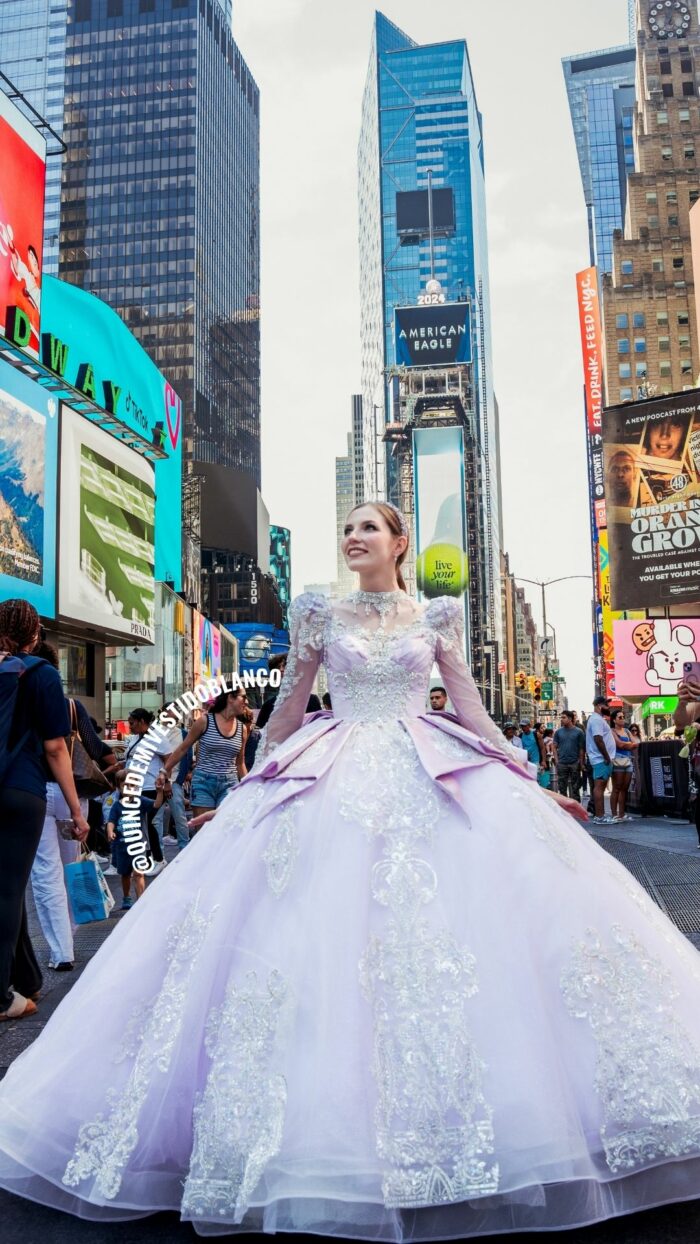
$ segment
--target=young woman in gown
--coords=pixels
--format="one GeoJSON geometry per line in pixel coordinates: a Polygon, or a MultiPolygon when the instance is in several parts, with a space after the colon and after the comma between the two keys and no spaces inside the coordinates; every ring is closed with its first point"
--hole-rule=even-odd
{"type": "Polygon", "coordinates": [[[0,1086],[0,1185],[83,1218],[116,1222],[171,1208],[204,1235],[257,1231],[308,1232],[377,1240],[433,1240],[570,1227],[700,1195],[700,957],[622,866],[597,846],[569,812],[586,817],[578,805],[543,790],[485,713],[462,656],[462,604],[445,597],[420,606],[400,590],[399,567],[408,545],[403,517],[384,504],[367,504],[350,513],[342,546],[349,565],[359,573],[360,590],[338,604],[305,594],[292,606],[292,650],[257,766],[111,935],[32,1047],[17,1059],[0,1086]],[[334,715],[303,722],[305,706],[320,661],[327,668],[334,715]],[[435,660],[456,715],[425,713],[425,696],[435,660]]]}

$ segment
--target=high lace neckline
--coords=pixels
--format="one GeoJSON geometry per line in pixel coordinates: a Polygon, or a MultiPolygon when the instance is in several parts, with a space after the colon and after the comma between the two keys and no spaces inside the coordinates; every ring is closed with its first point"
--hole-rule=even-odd
{"type": "Polygon", "coordinates": [[[358,590],[350,594],[348,599],[353,606],[354,612],[358,613],[358,607],[363,606],[366,616],[370,616],[373,609],[380,614],[380,625],[383,626],[386,619],[392,612],[398,614],[399,605],[402,598],[407,595],[400,589],[386,592],[374,592],[358,590]]]}

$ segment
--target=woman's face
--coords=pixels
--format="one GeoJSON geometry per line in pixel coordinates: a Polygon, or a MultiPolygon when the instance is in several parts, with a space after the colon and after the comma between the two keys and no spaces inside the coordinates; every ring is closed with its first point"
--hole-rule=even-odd
{"type": "Polygon", "coordinates": [[[649,429],[648,436],[649,453],[655,457],[673,459],[680,457],[683,434],[683,427],[668,420],[665,420],[649,429]]]}
{"type": "Polygon", "coordinates": [[[612,720],[614,728],[619,729],[623,728],[624,724],[624,716],[622,711],[617,711],[613,716],[612,720]]]}
{"type": "Polygon", "coordinates": [[[229,713],[235,716],[241,716],[247,707],[247,697],[245,691],[241,690],[230,693],[228,699],[226,708],[229,713]]]}
{"type": "Polygon", "coordinates": [[[349,514],[345,524],[341,550],[349,568],[358,572],[377,571],[396,565],[396,558],[406,545],[405,537],[393,535],[383,515],[373,506],[368,504],[356,508],[349,514]]]}

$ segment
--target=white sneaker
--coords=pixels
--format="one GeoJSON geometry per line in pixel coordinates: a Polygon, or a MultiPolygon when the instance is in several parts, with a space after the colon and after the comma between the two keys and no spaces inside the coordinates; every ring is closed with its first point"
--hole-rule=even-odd
{"type": "Polygon", "coordinates": [[[159,874],[166,867],[167,861],[163,860],[164,861],[155,862],[152,870],[144,875],[148,876],[153,877],[159,874]]]}
{"type": "Polygon", "coordinates": [[[111,864],[109,866],[102,869],[103,875],[106,876],[114,876],[118,875],[116,868],[111,864]]]}

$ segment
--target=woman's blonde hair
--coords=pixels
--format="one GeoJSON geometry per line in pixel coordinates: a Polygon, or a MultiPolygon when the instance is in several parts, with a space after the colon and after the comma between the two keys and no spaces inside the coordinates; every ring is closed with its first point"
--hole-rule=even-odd
{"type": "Polygon", "coordinates": [[[406,548],[399,555],[396,561],[396,571],[397,583],[400,590],[407,592],[407,588],[401,572],[401,566],[408,552],[408,545],[407,526],[400,513],[394,506],[382,501],[367,501],[352,508],[350,514],[364,505],[370,506],[376,510],[384,519],[391,532],[395,536],[406,536],[407,540],[406,548]]]}

